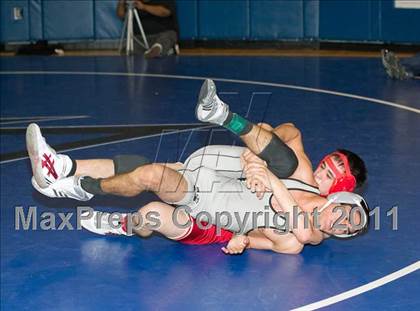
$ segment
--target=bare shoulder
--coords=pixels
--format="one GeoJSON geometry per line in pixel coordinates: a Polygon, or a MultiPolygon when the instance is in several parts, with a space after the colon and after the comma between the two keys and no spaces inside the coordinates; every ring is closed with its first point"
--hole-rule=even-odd
{"type": "Polygon", "coordinates": [[[313,205],[316,207],[320,207],[324,205],[324,204],[328,202],[328,200],[324,197],[319,196],[315,196],[315,198],[313,200],[313,205]]]}
{"type": "Polygon", "coordinates": [[[325,198],[318,195],[306,193],[302,195],[299,199],[299,205],[303,210],[307,212],[311,212],[315,210],[317,208],[321,208],[324,204],[328,202],[329,201],[325,198]]]}

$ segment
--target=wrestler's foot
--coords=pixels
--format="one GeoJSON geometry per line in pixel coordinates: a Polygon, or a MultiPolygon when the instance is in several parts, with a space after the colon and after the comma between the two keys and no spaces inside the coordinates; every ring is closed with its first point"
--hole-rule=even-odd
{"type": "Polygon", "coordinates": [[[81,201],[87,201],[91,199],[94,195],[84,190],[81,186],[81,180],[84,178],[80,176],[72,176],[64,178],[57,181],[45,188],[41,188],[34,177],[31,179],[33,187],[42,194],[51,198],[70,198],[81,201]]]}
{"type": "Polygon", "coordinates": [[[135,234],[131,233],[127,233],[127,220],[128,214],[122,213],[120,214],[121,218],[114,215],[114,217],[110,217],[110,213],[94,211],[92,216],[86,219],[85,218],[89,216],[89,212],[81,213],[81,226],[85,229],[91,232],[101,235],[122,235],[131,236],[135,234]]]}
{"type": "Polygon", "coordinates": [[[403,80],[407,79],[412,78],[412,74],[406,71],[406,69],[401,64],[397,56],[392,52],[385,49],[384,48],[381,52],[382,58],[382,62],[389,77],[396,79],[403,80]]]}
{"type": "Polygon", "coordinates": [[[199,95],[198,102],[196,108],[196,115],[197,119],[203,122],[207,122],[222,125],[228,116],[229,112],[229,106],[218,98],[216,91],[216,87],[213,81],[209,79],[206,79],[201,88],[199,95]]]}
{"type": "Polygon", "coordinates": [[[67,155],[56,154],[56,151],[47,144],[44,137],[42,136],[41,131],[38,125],[33,123],[28,126],[26,133],[26,144],[32,167],[33,175],[37,183],[41,188],[45,188],[60,179],[67,176],[72,167],[72,161],[67,155]]]}

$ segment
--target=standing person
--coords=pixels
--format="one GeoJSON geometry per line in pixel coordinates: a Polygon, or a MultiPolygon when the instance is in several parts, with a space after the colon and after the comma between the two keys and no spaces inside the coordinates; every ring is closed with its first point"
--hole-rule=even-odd
{"type": "MultiPolygon", "coordinates": [[[[152,58],[168,56],[176,52],[175,51],[178,39],[178,26],[176,12],[175,0],[132,0],[139,15],[147,39],[151,47],[146,51],[135,44],[135,53],[143,53],[146,58],[152,58]]],[[[117,7],[117,16],[123,20],[126,14],[128,0],[119,0],[117,7]]],[[[140,39],[140,30],[138,27],[137,23],[134,23],[134,33],[136,37],[140,39]]]]}

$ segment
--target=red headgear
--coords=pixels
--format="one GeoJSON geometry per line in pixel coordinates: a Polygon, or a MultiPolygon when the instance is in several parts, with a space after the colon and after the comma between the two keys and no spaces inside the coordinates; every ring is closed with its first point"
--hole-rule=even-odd
{"type": "Polygon", "coordinates": [[[323,159],[321,161],[319,165],[321,165],[324,161],[328,167],[334,172],[335,178],[333,183],[328,192],[330,194],[337,192],[344,191],[351,192],[355,189],[356,185],[356,178],[352,175],[348,161],[347,157],[341,153],[336,151],[328,155],[323,159]],[[338,156],[344,164],[344,173],[341,173],[337,168],[332,159],[332,157],[338,156]]]}

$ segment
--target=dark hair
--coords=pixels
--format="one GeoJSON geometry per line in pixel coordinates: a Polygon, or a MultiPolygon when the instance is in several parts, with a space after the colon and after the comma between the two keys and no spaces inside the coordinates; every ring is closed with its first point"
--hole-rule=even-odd
{"type": "Polygon", "coordinates": [[[356,187],[361,187],[365,182],[367,178],[367,171],[366,166],[363,160],[356,154],[348,150],[344,149],[337,149],[337,151],[345,155],[347,158],[350,168],[352,174],[356,179],[356,187]]]}

